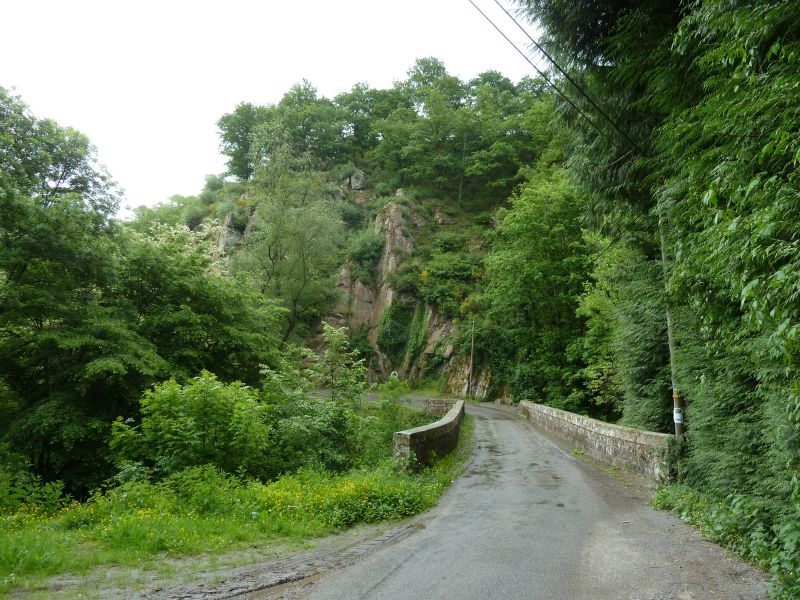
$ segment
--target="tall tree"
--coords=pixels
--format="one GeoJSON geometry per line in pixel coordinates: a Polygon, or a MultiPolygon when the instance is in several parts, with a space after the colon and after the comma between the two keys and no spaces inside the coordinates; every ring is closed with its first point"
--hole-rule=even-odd
{"type": "Polygon", "coordinates": [[[593,410],[597,407],[576,402],[576,372],[581,366],[574,361],[570,348],[583,334],[583,322],[576,316],[577,300],[587,275],[589,248],[584,241],[578,220],[580,206],[574,188],[559,168],[541,174],[528,184],[512,199],[511,208],[500,212],[499,224],[486,259],[486,287],[485,296],[490,322],[503,325],[500,331],[486,331],[490,346],[499,338],[505,339],[505,351],[495,352],[491,357],[500,377],[505,379],[515,397],[528,398],[577,411],[593,410]]]}
{"type": "Polygon", "coordinates": [[[16,401],[12,417],[0,426],[0,434],[31,459],[39,473],[47,477],[66,477],[79,487],[94,476],[92,469],[98,462],[93,451],[104,437],[104,421],[119,391],[142,384],[157,370],[158,359],[118,313],[104,302],[102,291],[113,278],[114,227],[110,220],[118,200],[106,175],[95,165],[93,151],[86,138],[76,132],[34,117],[19,99],[0,89],[0,221],[0,380],[16,401]]]}
{"type": "Polygon", "coordinates": [[[233,112],[223,115],[217,122],[221,140],[220,149],[222,153],[228,157],[227,166],[230,174],[244,181],[249,180],[253,173],[253,166],[251,154],[252,137],[255,129],[266,117],[266,110],[250,103],[239,103],[233,112]]]}
{"type": "Polygon", "coordinates": [[[314,168],[317,162],[307,154],[296,156],[290,144],[272,149],[257,170],[251,192],[255,210],[253,230],[245,237],[233,256],[232,268],[247,280],[267,298],[277,299],[288,311],[282,340],[289,340],[299,326],[313,325],[334,299],[334,276],[339,263],[339,252],[342,240],[343,224],[327,192],[327,175],[314,168]]]}

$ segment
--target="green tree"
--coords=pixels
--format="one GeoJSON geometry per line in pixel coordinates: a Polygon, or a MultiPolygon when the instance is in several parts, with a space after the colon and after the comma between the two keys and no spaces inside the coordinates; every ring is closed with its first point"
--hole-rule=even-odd
{"type": "Polygon", "coordinates": [[[0,206],[0,386],[12,397],[15,409],[0,427],[0,435],[33,463],[36,472],[48,479],[62,477],[69,480],[74,491],[97,481],[107,462],[94,452],[107,436],[110,413],[126,402],[130,391],[145,384],[163,363],[115,306],[106,301],[103,292],[114,279],[115,228],[110,219],[118,200],[106,174],[95,165],[93,151],[86,138],[72,130],[61,128],[51,121],[36,119],[19,99],[0,88],[0,206]]]}
{"type": "Polygon", "coordinates": [[[312,325],[334,301],[334,279],[339,263],[339,243],[343,230],[341,219],[331,208],[329,201],[317,197],[302,174],[280,173],[280,182],[272,179],[265,182],[265,187],[257,190],[255,226],[252,232],[244,238],[233,257],[233,269],[251,282],[265,297],[279,300],[288,311],[282,340],[287,341],[300,325],[312,325]]]}
{"type": "Polygon", "coordinates": [[[576,192],[561,169],[551,169],[529,183],[512,200],[511,208],[500,213],[500,222],[491,243],[491,248],[485,260],[487,281],[484,295],[488,310],[487,317],[494,323],[503,323],[502,331],[494,333],[507,340],[504,360],[494,356],[495,365],[501,369],[506,364],[505,377],[515,397],[534,399],[581,412],[595,407],[578,404],[571,397],[576,390],[575,374],[580,365],[571,359],[570,348],[583,334],[583,323],[576,315],[577,301],[587,275],[589,250],[583,238],[578,219],[580,208],[576,192]]]}
{"type": "Polygon", "coordinates": [[[156,379],[171,375],[187,379],[205,368],[214,368],[227,380],[258,381],[259,363],[272,364],[279,340],[276,334],[282,310],[212,268],[214,264],[198,234],[163,226],[146,233],[142,222],[126,228],[110,219],[116,207],[116,193],[106,174],[95,165],[93,150],[82,135],[32,116],[20,100],[0,89],[0,136],[4,150],[0,156],[0,391],[4,418],[0,426],[0,439],[30,462],[35,472],[46,480],[63,479],[71,493],[84,493],[111,473],[110,457],[104,452],[114,417],[134,415],[139,394],[156,379]]]}
{"type": "Polygon", "coordinates": [[[260,364],[274,364],[279,343],[278,332],[284,311],[241,282],[213,271],[211,248],[201,233],[191,232],[184,228],[159,227],[144,235],[132,231],[125,233],[118,274],[114,288],[108,292],[115,304],[128,310],[138,332],[148,340],[169,366],[168,375],[181,379],[187,379],[204,369],[213,371],[225,381],[240,380],[252,385],[258,384],[260,364]]]}
{"type": "Polygon", "coordinates": [[[621,418],[625,425],[653,431],[672,432],[670,378],[665,358],[668,354],[661,263],[636,248],[623,245],[609,246],[608,239],[602,238],[595,245],[599,250],[589,284],[581,296],[577,314],[586,319],[586,333],[574,348],[585,364],[582,374],[587,386],[586,402],[605,405],[605,417],[621,418]]]}
{"type": "Polygon", "coordinates": [[[347,122],[344,129],[344,135],[350,148],[349,152],[352,159],[362,159],[379,144],[380,138],[374,128],[374,123],[379,120],[387,118],[394,110],[402,106],[411,107],[411,101],[399,86],[384,90],[369,88],[365,83],[358,83],[350,91],[337,95],[334,99],[335,105],[344,111],[347,122]]]}
{"type": "Polygon", "coordinates": [[[371,229],[366,229],[357,233],[350,238],[347,249],[347,255],[353,269],[355,277],[362,281],[369,282],[374,281],[376,268],[383,254],[386,240],[386,236],[371,229]]]}
{"type": "Polygon", "coordinates": [[[357,351],[350,348],[350,341],[347,328],[336,328],[324,323],[323,328],[323,337],[326,347],[322,355],[313,367],[313,381],[320,387],[329,392],[331,399],[335,402],[355,407],[361,404],[365,383],[366,368],[363,359],[359,356],[357,351]]]}
{"type": "Polygon", "coordinates": [[[538,159],[537,149],[546,146],[549,137],[543,125],[547,118],[537,97],[541,92],[532,81],[524,80],[517,85],[495,72],[484,73],[467,84],[448,74],[443,64],[435,59],[420,59],[409,72],[409,80],[400,84],[408,99],[389,114],[373,121],[373,129],[380,140],[373,154],[376,164],[387,173],[393,173],[399,185],[412,184],[427,191],[443,194],[460,202],[466,199],[475,199],[479,202],[495,204],[509,194],[514,186],[522,182],[521,167],[538,159]]]}
{"type": "MultiPolygon", "coordinates": [[[[786,532],[796,531],[797,468],[800,463],[800,428],[798,387],[797,230],[798,82],[797,65],[800,13],[797,3],[786,0],[773,2],[710,0],[685,5],[654,0],[636,4],[532,0],[521,3],[544,26],[547,40],[585,88],[615,121],[624,134],[607,124],[602,135],[564,109],[577,141],[571,161],[579,184],[591,201],[595,226],[611,223],[617,231],[627,233],[618,240],[652,262],[659,244],[667,260],[665,302],[674,316],[678,374],[688,400],[687,454],[680,466],[687,483],[701,490],[754,508],[737,524],[759,549],[778,544],[786,551],[786,532]]],[[[798,585],[794,573],[777,565],[779,585],[772,591],[776,597],[794,597],[798,585]]],[[[651,360],[621,366],[619,372],[650,368],[651,360]]],[[[594,107],[578,100],[599,124],[605,120],[594,107]]],[[[636,289],[658,274],[643,268],[636,289]]]]}
{"type": "Polygon", "coordinates": [[[222,116],[217,123],[221,140],[220,149],[222,153],[228,157],[227,165],[229,173],[243,181],[249,180],[252,176],[254,169],[252,162],[251,148],[254,130],[266,117],[266,109],[249,103],[239,103],[233,111],[222,116]]]}

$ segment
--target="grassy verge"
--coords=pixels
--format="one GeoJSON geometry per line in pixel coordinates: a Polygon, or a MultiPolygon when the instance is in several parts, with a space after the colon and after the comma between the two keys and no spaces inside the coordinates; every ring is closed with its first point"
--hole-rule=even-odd
{"type": "Polygon", "coordinates": [[[426,378],[418,382],[411,388],[411,392],[415,395],[436,398],[448,396],[450,395],[443,391],[443,381],[437,378],[437,379],[426,378]]]}
{"type": "Polygon", "coordinates": [[[107,490],[82,503],[75,502],[58,507],[37,503],[24,505],[12,514],[0,515],[0,593],[22,586],[34,587],[46,577],[66,573],[85,573],[97,566],[138,567],[164,557],[215,555],[269,541],[300,541],[326,535],[360,523],[370,523],[408,517],[433,506],[452,480],[458,475],[470,450],[472,423],[468,418],[464,423],[458,449],[418,475],[394,472],[388,459],[376,467],[337,474],[307,470],[265,484],[255,480],[228,475],[210,466],[190,468],[158,482],[137,481],[107,490]]]}
{"type": "Polygon", "coordinates": [[[741,496],[722,499],[710,497],[684,485],[675,484],[663,487],[655,493],[652,503],[655,508],[673,511],[683,520],[697,527],[704,537],[721,545],[744,559],[754,563],[772,574],[770,596],[781,600],[800,599],[800,511],[792,517],[776,523],[760,508],[752,498],[741,496]]]}

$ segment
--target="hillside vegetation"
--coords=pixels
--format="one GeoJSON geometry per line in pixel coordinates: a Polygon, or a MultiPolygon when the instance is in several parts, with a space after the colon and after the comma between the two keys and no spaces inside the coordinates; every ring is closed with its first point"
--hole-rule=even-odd
{"type": "Polygon", "coordinates": [[[460,394],[467,391],[472,326],[475,343],[473,393],[490,398],[527,399],[635,427],[671,433],[674,396],[685,405],[686,434],[673,444],[669,463],[680,485],[662,490],[656,502],[702,525],[706,532],[774,573],[774,597],[800,596],[800,343],[800,193],[797,176],[800,159],[800,7],[793,1],[604,2],[521,0],[520,12],[539,22],[545,44],[571,79],[553,71],[570,104],[538,78],[513,82],[493,71],[462,82],[434,58],[419,59],[389,90],[359,84],[331,99],[320,96],[309,81],[294,85],[276,105],[239,104],[218,120],[222,151],[228,159],[228,173],[208,177],[202,193],[138,211],[130,223],[115,222],[116,191],[82,135],[31,115],[19,98],[0,92],[0,192],[0,453],[0,508],[11,513],[44,489],[84,497],[100,486],[157,485],[204,463],[266,483],[314,464],[339,473],[378,461],[381,452],[359,444],[362,374],[380,382],[394,371],[420,385],[436,384],[460,394]],[[184,438],[213,408],[204,386],[218,391],[229,422],[210,447],[201,433],[184,438]],[[328,400],[310,393],[315,384],[333,390],[328,400]],[[351,347],[364,359],[363,372],[343,367],[357,362],[351,347]],[[328,352],[317,362],[299,348],[328,352]]]}

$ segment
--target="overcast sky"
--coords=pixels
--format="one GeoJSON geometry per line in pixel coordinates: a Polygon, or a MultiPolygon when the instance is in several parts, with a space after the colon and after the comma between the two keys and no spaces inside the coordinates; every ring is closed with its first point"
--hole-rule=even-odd
{"type": "MultiPolygon", "coordinates": [[[[515,81],[533,70],[465,0],[314,0],[296,1],[250,0],[200,1],[166,0],[8,0],[1,5],[3,29],[0,39],[0,86],[15,89],[37,117],[46,117],[86,133],[98,149],[99,159],[125,191],[124,206],[161,203],[174,194],[193,195],[201,190],[205,175],[224,172],[224,158],[218,152],[217,119],[243,101],[259,104],[276,103],[292,84],[307,78],[323,96],[331,97],[363,81],[374,87],[388,87],[396,80],[402,80],[417,57],[433,56],[442,59],[450,72],[466,80],[487,69],[498,70],[515,81]]],[[[519,43],[523,39],[491,0],[474,0],[519,43]]]]}

